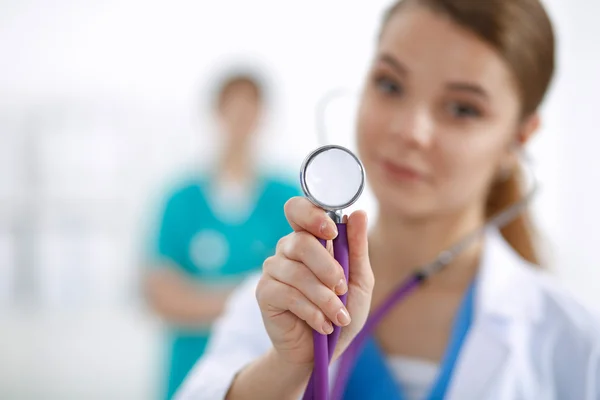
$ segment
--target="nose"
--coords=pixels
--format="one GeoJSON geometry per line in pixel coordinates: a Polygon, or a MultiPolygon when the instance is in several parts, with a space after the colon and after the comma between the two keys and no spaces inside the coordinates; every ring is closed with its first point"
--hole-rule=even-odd
{"type": "Polygon", "coordinates": [[[434,122],[432,117],[426,107],[416,105],[412,107],[406,107],[401,110],[396,110],[394,116],[391,120],[390,132],[410,146],[427,148],[431,145],[433,138],[434,122]]]}

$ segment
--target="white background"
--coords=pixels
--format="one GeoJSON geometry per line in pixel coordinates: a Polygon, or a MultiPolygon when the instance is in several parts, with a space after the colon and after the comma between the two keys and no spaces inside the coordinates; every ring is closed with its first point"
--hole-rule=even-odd
{"type": "MultiPolygon", "coordinates": [[[[211,161],[208,153],[217,146],[198,101],[214,71],[241,56],[269,69],[274,99],[272,121],[264,127],[263,150],[269,162],[295,174],[304,155],[316,145],[315,108],[320,97],[337,86],[357,90],[372,53],[378,22],[387,1],[307,1],[296,3],[268,0],[176,1],[166,2],[131,0],[93,2],[24,0],[0,2],[0,399],[148,399],[157,393],[161,373],[162,347],[161,326],[140,302],[138,253],[158,195],[175,172],[211,161]],[[15,237],[26,230],[26,248],[16,246],[15,237]],[[16,271],[24,259],[31,270],[16,271]]],[[[580,298],[593,306],[600,305],[600,271],[597,254],[600,216],[600,171],[598,115],[600,86],[599,2],[595,0],[547,1],[559,38],[559,63],[556,79],[544,111],[545,123],[530,152],[543,189],[535,204],[537,222],[545,236],[553,269],[580,298]]],[[[329,128],[341,133],[334,140],[347,144],[352,123],[349,106],[339,106],[329,128]]],[[[367,193],[359,206],[372,210],[373,202],[367,193]]]]}

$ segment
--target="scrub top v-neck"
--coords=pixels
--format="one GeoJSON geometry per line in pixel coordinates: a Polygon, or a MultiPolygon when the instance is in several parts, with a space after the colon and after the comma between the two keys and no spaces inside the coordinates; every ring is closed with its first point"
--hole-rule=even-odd
{"type": "MultiPolygon", "coordinates": [[[[349,378],[344,394],[343,400],[406,400],[401,386],[395,378],[386,361],[385,356],[374,338],[369,338],[360,354],[349,378]]],[[[426,398],[421,400],[443,400],[452,381],[452,375],[459,357],[460,351],[469,331],[473,317],[473,308],[476,284],[473,282],[464,296],[454,322],[449,342],[441,363],[438,374],[426,398]]]]}

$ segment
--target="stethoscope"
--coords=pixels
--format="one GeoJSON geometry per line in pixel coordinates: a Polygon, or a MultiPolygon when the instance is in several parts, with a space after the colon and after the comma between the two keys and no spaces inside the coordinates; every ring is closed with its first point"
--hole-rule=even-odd
{"type": "MultiPolygon", "coordinates": [[[[445,268],[464,250],[472,244],[491,227],[501,228],[518,216],[529,203],[536,193],[538,188],[537,182],[534,178],[532,187],[524,197],[491,218],[483,225],[451,247],[441,252],[436,259],[418,269],[395,290],[368,318],[364,326],[340,358],[337,373],[331,393],[329,387],[328,368],[342,328],[335,325],[332,334],[325,335],[313,330],[314,352],[314,368],[302,400],[341,400],[349,377],[361,349],[378,324],[393,307],[402,301],[414,290],[425,282],[429,277],[445,268]]],[[[345,147],[330,144],[318,148],[308,155],[301,166],[300,179],[304,194],[312,203],[326,211],[336,224],[339,234],[333,241],[333,249],[334,257],[342,267],[347,280],[349,271],[346,223],[343,219],[343,211],[355,203],[361,195],[365,186],[365,175],[364,168],[358,157],[345,147]]],[[[346,293],[339,298],[346,306],[346,293]]],[[[324,131],[320,131],[321,142],[325,140],[324,131]]],[[[320,240],[324,247],[327,242],[320,240]]]]}

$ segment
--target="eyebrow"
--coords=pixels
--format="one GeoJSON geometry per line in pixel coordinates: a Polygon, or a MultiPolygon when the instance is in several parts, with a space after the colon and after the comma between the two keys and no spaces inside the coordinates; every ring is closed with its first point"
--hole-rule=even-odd
{"type": "Polygon", "coordinates": [[[452,91],[465,92],[471,93],[479,96],[486,99],[489,97],[487,93],[484,88],[479,85],[471,83],[461,82],[455,82],[447,84],[447,88],[452,91]]]}
{"type": "Polygon", "coordinates": [[[379,57],[379,61],[380,61],[388,65],[398,73],[402,75],[407,75],[408,73],[408,69],[399,61],[388,53],[384,53],[379,57]]]}

